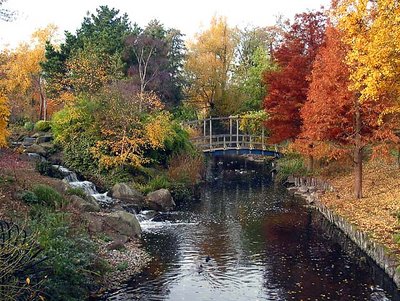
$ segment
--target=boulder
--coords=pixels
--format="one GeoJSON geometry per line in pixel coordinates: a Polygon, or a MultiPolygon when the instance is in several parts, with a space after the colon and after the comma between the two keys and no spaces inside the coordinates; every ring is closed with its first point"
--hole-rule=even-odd
{"type": "Polygon", "coordinates": [[[126,184],[124,183],[118,183],[113,186],[112,191],[111,189],[112,198],[118,199],[124,202],[124,203],[131,204],[135,205],[139,207],[143,206],[144,202],[144,197],[141,193],[134,189],[133,189],[126,184]]]}
{"type": "Polygon", "coordinates": [[[113,240],[115,241],[121,237],[129,237],[127,238],[141,237],[141,228],[136,216],[132,214],[125,211],[116,211],[111,213],[98,213],[90,212],[85,215],[88,222],[88,228],[90,233],[94,234],[98,234],[102,233],[105,234],[113,240]]]}
{"type": "Polygon", "coordinates": [[[34,153],[38,154],[42,156],[45,156],[47,152],[46,151],[44,147],[37,144],[33,144],[29,146],[25,149],[26,154],[27,153],[34,153]]]}
{"type": "Polygon", "coordinates": [[[83,211],[88,212],[98,212],[100,211],[100,207],[98,203],[90,199],[86,200],[78,196],[74,195],[73,195],[70,197],[73,204],[77,207],[83,211]]]}
{"type": "Polygon", "coordinates": [[[47,151],[52,150],[50,149],[54,149],[54,144],[51,142],[44,142],[39,144],[38,145],[42,147],[47,151]]]}
{"type": "Polygon", "coordinates": [[[124,211],[116,211],[105,215],[105,221],[106,225],[116,232],[117,234],[130,237],[141,237],[141,228],[139,223],[135,215],[124,211]]]}
{"type": "Polygon", "coordinates": [[[48,134],[46,135],[37,137],[36,142],[38,144],[44,143],[48,143],[52,141],[53,140],[53,136],[48,134]]]}
{"type": "Polygon", "coordinates": [[[29,137],[25,137],[22,142],[22,144],[25,148],[26,147],[33,145],[36,141],[36,138],[29,137]]]}
{"type": "Polygon", "coordinates": [[[28,158],[30,161],[39,162],[46,161],[46,159],[42,156],[36,153],[27,153],[28,158]]]}
{"type": "Polygon", "coordinates": [[[147,207],[148,207],[154,210],[161,211],[168,211],[172,210],[175,206],[176,205],[169,190],[165,189],[160,189],[153,192],[150,192],[146,197],[146,201],[147,207]]]}

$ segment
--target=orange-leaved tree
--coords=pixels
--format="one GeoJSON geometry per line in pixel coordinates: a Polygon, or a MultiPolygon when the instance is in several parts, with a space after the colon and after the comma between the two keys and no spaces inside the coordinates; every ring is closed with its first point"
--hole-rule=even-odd
{"type": "Polygon", "coordinates": [[[264,107],[270,117],[267,122],[267,126],[271,131],[270,143],[278,143],[298,136],[302,122],[300,116],[300,110],[307,98],[307,94],[309,86],[309,77],[311,73],[312,65],[317,51],[324,39],[325,25],[325,16],[320,12],[309,12],[296,15],[295,20],[290,29],[284,36],[284,41],[273,53],[274,58],[278,64],[278,69],[270,71],[266,73],[264,79],[269,91],[269,93],[264,101],[264,107]]]}
{"type": "Polygon", "coordinates": [[[346,63],[349,47],[342,42],[342,32],[330,25],[326,32],[326,44],[320,48],[313,67],[309,92],[307,101],[301,110],[301,116],[303,120],[302,131],[296,144],[303,152],[312,156],[317,155],[334,156],[338,154],[349,154],[353,156],[355,178],[354,193],[356,198],[362,198],[362,171],[363,149],[368,145],[376,146],[398,141],[392,130],[396,125],[396,120],[392,118],[386,118],[385,124],[378,124],[378,118],[385,107],[391,105],[391,101],[386,98],[378,102],[365,101],[360,103],[359,94],[348,89],[351,84],[349,67],[346,63]],[[328,153],[317,154],[319,144],[329,144],[328,153]],[[311,145],[315,147],[303,147],[311,145]]]}

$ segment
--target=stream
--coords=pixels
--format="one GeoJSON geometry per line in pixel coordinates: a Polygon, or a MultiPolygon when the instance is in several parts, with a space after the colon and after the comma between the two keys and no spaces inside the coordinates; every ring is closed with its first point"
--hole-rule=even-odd
{"type": "Polygon", "coordinates": [[[275,184],[264,165],[233,158],[218,158],[211,162],[208,174],[210,181],[202,190],[200,201],[180,205],[175,212],[162,213],[150,220],[146,219],[146,212],[138,214],[143,230],[144,246],[153,258],[147,269],[118,290],[106,294],[102,300],[138,300],[149,301],[171,300],[205,301],[310,300],[369,300],[373,301],[400,300],[400,296],[391,280],[362,252],[338,230],[327,222],[319,213],[306,206],[304,202],[289,195],[284,187],[275,184]]]}

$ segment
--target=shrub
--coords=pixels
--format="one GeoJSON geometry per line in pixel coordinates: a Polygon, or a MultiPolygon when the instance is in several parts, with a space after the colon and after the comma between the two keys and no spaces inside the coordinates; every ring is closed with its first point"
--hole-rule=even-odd
{"type": "Polygon", "coordinates": [[[21,198],[24,202],[31,205],[32,204],[37,204],[39,202],[38,198],[34,192],[30,191],[26,191],[22,193],[21,198]]]}
{"type": "Polygon", "coordinates": [[[157,175],[156,177],[152,178],[149,182],[145,184],[141,184],[136,182],[133,184],[134,188],[140,191],[145,194],[162,188],[169,189],[171,184],[168,179],[165,175],[157,175]]]}
{"type": "Polygon", "coordinates": [[[32,131],[34,128],[34,123],[33,123],[29,121],[27,122],[25,122],[23,128],[24,126],[24,129],[28,131],[32,131]]]}
{"type": "Polygon", "coordinates": [[[76,187],[78,188],[68,188],[66,191],[67,194],[70,195],[74,195],[79,197],[85,199],[87,196],[85,192],[82,188],[76,187]]]}
{"type": "Polygon", "coordinates": [[[21,300],[36,300],[41,299],[41,294],[39,293],[44,276],[41,271],[42,264],[39,259],[41,250],[35,240],[35,235],[28,235],[26,231],[14,224],[8,223],[4,221],[0,221],[0,272],[0,300],[8,301],[21,300]]]}
{"type": "Polygon", "coordinates": [[[41,120],[37,122],[36,123],[34,126],[34,130],[37,131],[47,132],[48,131],[51,129],[51,123],[48,121],[41,120]]]}
{"type": "Polygon", "coordinates": [[[48,208],[38,205],[32,208],[31,213],[32,222],[30,226],[38,234],[37,241],[43,249],[43,256],[48,258],[46,262],[48,277],[44,283],[45,291],[48,295],[50,300],[86,300],[95,280],[93,275],[99,274],[104,274],[105,267],[102,261],[98,259],[96,245],[89,238],[87,233],[83,232],[83,228],[75,223],[71,223],[71,219],[70,215],[64,212],[55,212],[48,208]],[[73,229],[71,225],[75,225],[73,229]]]}
{"type": "Polygon", "coordinates": [[[190,187],[182,183],[172,183],[170,186],[170,191],[173,198],[176,203],[178,203],[188,201],[193,199],[194,197],[193,187],[190,187]]]}
{"type": "Polygon", "coordinates": [[[202,174],[204,173],[204,157],[200,154],[192,154],[185,153],[181,154],[175,155],[170,158],[168,166],[168,178],[174,181],[174,182],[183,183],[187,185],[194,185],[198,183],[202,174]]]}
{"type": "Polygon", "coordinates": [[[64,203],[64,199],[56,190],[51,187],[47,185],[38,185],[33,188],[33,192],[36,196],[38,200],[38,203],[52,208],[56,208],[61,207],[64,203]]]}

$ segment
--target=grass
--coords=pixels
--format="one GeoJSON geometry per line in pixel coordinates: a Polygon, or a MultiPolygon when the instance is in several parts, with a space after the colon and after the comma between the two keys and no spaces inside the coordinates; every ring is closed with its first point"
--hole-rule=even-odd
{"type": "Polygon", "coordinates": [[[283,181],[288,177],[291,175],[298,176],[304,176],[308,175],[307,169],[306,169],[303,158],[298,154],[290,153],[292,154],[287,154],[282,158],[278,160],[278,169],[277,180],[279,181],[283,181]]]}
{"type": "Polygon", "coordinates": [[[128,266],[128,262],[124,261],[119,263],[118,263],[116,267],[117,270],[120,271],[125,271],[127,270],[129,265],[128,266]]]}

